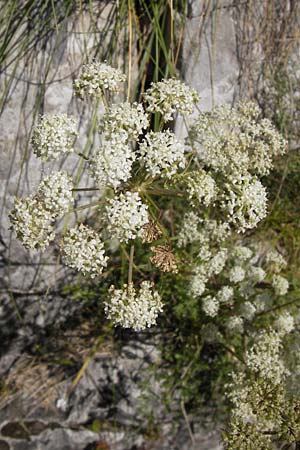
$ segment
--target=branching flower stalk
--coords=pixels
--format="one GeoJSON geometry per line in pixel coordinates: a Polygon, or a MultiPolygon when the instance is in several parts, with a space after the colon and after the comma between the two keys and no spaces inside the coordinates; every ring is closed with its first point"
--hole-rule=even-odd
{"type": "Polygon", "coordinates": [[[109,287],[110,299],[106,300],[105,311],[114,324],[141,330],[154,324],[163,306],[159,295],[152,282],[165,272],[173,274],[190,273],[190,295],[199,300],[203,313],[212,319],[218,317],[222,310],[228,311],[228,305],[238,304],[236,315],[230,314],[227,319],[233,328],[242,330],[245,320],[251,320],[258,311],[251,292],[265,278],[277,295],[285,295],[288,289],[287,281],[275,271],[270,279],[262,268],[245,260],[243,256],[233,257],[229,245],[237,234],[256,227],[267,214],[267,193],[259,177],[270,172],[273,157],[286,151],[286,143],[269,121],[260,119],[260,110],[253,103],[241,103],[234,109],[225,104],[210,112],[200,113],[188,130],[188,138],[184,142],[166,126],[178,113],[185,117],[192,113],[199,99],[197,92],[180,81],[173,78],[154,83],[145,93],[141,103],[130,103],[127,98],[117,104],[106,101],[119,91],[127,76],[103,62],[93,62],[84,66],[74,84],[74,92],[81,99],[88,97],[104,103],[105,111],[101,118],[95,114],[93,118],[93,128],[98,130],[100,144],[88,155],[86,145],[83,150],[76,148],[76,120],[66,115],[42,116],[33,133],[32,144],[36,156],[45,160],[58,158],[71,151],[81,157],[81,167],[88,172],[93,180],[93,186],[77,186],[66,173],[57,172],[44,179],[34,195],[23,199],[17,199],[10,215],[11,224],[24,246],[29,249],[44,249],[52,242],[58,242],[65,264],[86,276],[101,277],[104,267],[110,266],[111,240],[122,246],[129,255],[127,284],[120,288],[109,287]],[[85,224],[75,224],[58,239],[55,233],[55,220],[72,210],[73,196],[86,190],[101,194],[98,202],[76,207],[77,211],[90,206],[97,207],[101,225],[97,232],[85,224]],[[148,258],[148,269],[133,283],[134,254],[142,253],[148,258]],[[151,130],[149,114],[160,115],[159,123],[151,130]],[[237,301],[236,292],[238,288],[243,301],[237,301]],[[149,266],[153,272],[149,281],[149,266]],[[220,289],[215,290],[216,279],[220,289]]]}

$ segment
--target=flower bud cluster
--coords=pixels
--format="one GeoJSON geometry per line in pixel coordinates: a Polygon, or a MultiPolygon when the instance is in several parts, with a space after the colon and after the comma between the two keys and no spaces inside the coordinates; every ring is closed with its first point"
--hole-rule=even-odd
{"type": "Polygon", "coordinates": [[[115,326],[119,325],[125,328],[131,328],[136,331],[140,331],[155,324],[159,313],[162,312],[163,306],[160,295],[152,289],[151,283],[147,281],[143,281],[138,292],[134,287],[132,283],[128,285],[124,285],[122,289],[117,289],[113,286],[110,287],[110,298],[104,301],[105,314],[109,320],[110,318],[115,326]]]}
{"type": "Polygon", "coordinates": [[[63,238],[60,245],[63,257],[63,260],[66,265],[79,271],[86,275],[88,274],[92,278],[101,274],[105,266],[106,268],[108,259],[105,255],[104,245],[99,236],[95,231],[84,225],[81,224],[69,230],[63,238]]]}
{"type": "Polygon", "coordinates": [[[42,116],[38,125],[34,128],[31,140],[34,152],[37,157],[41,157],[44,161],[58,159],[63,154],[73,152],[74,150],[73,146],[74,140],[78,134],[77,129],[77,122],[74,118],[69,117],[65,114],[58,114],[54,115],[48,114],[42,116]]]}

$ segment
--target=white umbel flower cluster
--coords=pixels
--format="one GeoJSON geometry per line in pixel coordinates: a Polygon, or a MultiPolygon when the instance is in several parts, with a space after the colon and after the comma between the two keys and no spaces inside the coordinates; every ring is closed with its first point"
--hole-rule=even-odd
{"type": "Polygon", "coordinates": [[[201,222],[201,220],[197,214],[191,211],[184,215],[180,230],[178,234],[178,241],[177,243],[178,247],[184,247],[188,244],[196,241],[200,239],[201,233],[198,228],[198,227],[201,222]]]}
{"type": "Polygon", "coordinates": [[[127,135],[125,131],[120,130],[119,134],[114,134],[104,141],[102,145],[89,161],[89,170],[91,175],[95,180],[98,186],[107,186],[112,187],[115,189],[119,187],[121,183],[126,181],[130,178],[132,165],[136,158],[135,153],[129,145],[127,139],[127,135]]]}
{"type": "Polygon", "coordinates": [[[287,266],[287,262],[281,254],[275,250],[270,250],[266,255],[266,261],[269,270],[275,273],[278,273],[287,266]]]}
{"type": "Polygon", "coordinates": [[[229,280],[233,283],[238,283],[242,281],[245,278],[246,274],[244,269],[240,266],[235,266],[229,270],[228,276],[229,280]]]}
{"type": "Polygon", "coordinates": [[[281,296],[285,295],[288,291],[289,287],[289,283],[287,279],[286,279],[280,275],[274,275],[272,279],[272,285],[274,289],[276,295],[281,296]]]}
{"type": "Polygon", "coordinates": [[[219,308],[219,303],[218,299],[212,296],[207,296],[202,299],[202,308],[206,315],[211,316],[209,317],[214,317],[217,315],[219,308]]]}
{"type": "Polygon", "coordinates": [[[79,78],[74,80],[74,90],[76,94],[81,98],[83,98],[85,94],[92,97],[101,97],[105,90],[113,92],[117,92],[120,88],[120,84],[126,80],[126,75],[119,70],[112,67],[104,63],[97,62],[93,62],[85,65],[83,65],[79,78]]]}
{"type": "Polygon", "coordinates": [[[275,327],[278,332],[281,336],[283,336],[290,333],[294,330],[295,326],[295,324],[294,317],[288,312],[284,312],[278,316],[275,322],[275,327]]]}
{"type": "Polygon", "coordinates": [[[73,202],[73,197],[72,192],[73,184],[72,179],[66,172],[62,171],[57,171],[59,172],[54,172],[42,180],[42,181],[38,187],[36,197],[47,210],[58,216],[62,215],[67,212],[69,208],[73,202]]]}
{"type": "Polygon", "coordinates": [[[44,250],[55,237],[52,224],[55,219],[54,214],[48,210],[33,196],[30,196],[25,198],[16,199],[14,205],[14,209],[10,212],[9,216],[12,226],[18,237],[26,249],[40,249],[44,250]]]}
{"type": "Polygon", "coordinates": [[[186,180],[186,189],[188,193],[191,204],[196,207],[202,204],[208,206],[215,200],[217,196],[218,190],[215,180],[208,174],[204,171],[195,171],[190,173],[186,180]]]}
{"type": "Polygon", "coordinates": [[[233,249],[232,256],[239,262],[244,262],[250,259],[253,255],[253,251],[249,248],[248,247],[239,245],[233,249]]]}
{"type": "Polygon", "coordinates": [[[234,293],[234,291],[232,287],[230,286],[224,286],[218,291],[217,296],[218,301],[222,304],[231,304],[233,299],[234,293]]]}
{"type": "Polygon", "coordinates": [[[74,140],[78,134],[77,129],[77,122],[74,118],[69,117],[65,114],[60,114],[54,115],[48,114],[42,116],[38,125],[34,128],[31,140],[31,145],[32,143],[34,153],[37,157],[41,157],[44,161],[58,159],[63,154],[73,152],[74,150],[73,146],[74,140]]]}
{"type": "Polygon", "coordinates": [[[152,289],[151,282],[145,281],[141,283],[139,291],[136,291],[132,283],[128,285],[124,285],[122,289],[117,289],[113,286],[110,287],[110,298],[104,302],[104,307],[107,318],[111,320],[115,326],[119,325],[125,328],[131,328],[136,331],[140,331],[155,324],[159,313],[162,312],[163,306],[160,295],[152,289]]]}
{"type": "Polygon", "coordinates": [[[244,321],[242,317],[240,316],[230,316],[226,323],[226,327],[229,333],[242,333],[244,329],[244,321]]]}
{"type": "Polygon", "coordinates": [[[177,111],[182,114],[190,114],[194,111],[194,106],[199,100],[199,96],[197,92],[179,80],[173,79],[166,79],[156,83],[152,83],[150,88],[144,93],[144,99],[148,104],[147,111],[155,113],[160,112],[165,122],[172,120],[172,115],[177,111]]]}
{"type": "Polygon", "coordinates": [[[223,105],[216,107],[213,111],[201,113],[192,128],[190,135],[200,160],[206,165],[218,171],[222,172],[225,176],[230,173],[235,174],[249,171],[261,175],[267,175],[272,167],[274,155],[275,156],[285,153],[287,147],[287,143],[268,119],[260,120],[260,110],[254,103],[239,103],[236,108],[232,108],[228,105],[223,105]]]}
{"type": "Polygon", "coordinates": [[[135,239],[137,236],[141,236],[143,231],[143,226],[149,222],[147,210],[148,206],[143,203],[138,193],[136,192],[126,192],[125,194],[121,193],[120,196],[110,199],[106,208],[106,215],[108,224],[107,228],[112,237],[116,238],[121,242],[127,242],[131,239],[135,239]]]}
{"type": "Polygon", "coordinates": [[[71,177],[68,176],[66,172],[60,171],[51,174],[44,179],[40,184],[35,195],[24,198],[16,199],[14,209],[10,212],[9,216],[12,226],[25,248],[30,249],[40,249],[44,250],[55,237],[53,230],[53,223],[57,217],[64,214],[69,208],[73,202],[72,189],[73,186],[71,177]]]}
{"type": "Polygon", "coordinates": [[[104,245],[99,236],[95,231],[84,225],[81,224],[69,230],[63,238],[60,245],[63,257],[63,261],[66,265],[79,271],[86,275],[88,274],[92,278],[102,273],[104,267],[106,267],[108,258],[105,255],[104,245]]]}
{"type": "Polygon", "coordinates": [[[225,199],[221,204],[222,208],[228,213],[228,220],[236,226],[238,232],[243,232],[247,229],[254,228],[267,214],[267,198],[266,189],[257,178],[248,174],[235,179],[231,179],[231,183],[226,183],[227,194],[224,195],[225,199]]]}
{"type": "Polygon", "coordinates": [[[271,381],[275,384],[279,384],[285,371],[280,355],[280,351],[282,347],[281,336],[274,331],[265,331],[265,330],[258,334],[255,344],[246,352],[245,358],[245,362],[248,369],[254,372],[263,379],[265,378],[271,381]]]}
{"type": "Polygon", "coordinates": [[[110,136],[123,130],[127,133],[129,139],[136,140],[143,131],[148,128],[149,124],[148,114],[146,114],[141,104],[135,103],[131,104],[128,102],[124,102],[124,103],[112,105],[109,109],[107,109],[101,120],[99,130],[110,136]]]}
{"type": "Polygon", "coordinates": [[[184,155],[184,145],[179,141],[177,139],[173,133],[168,130],[164,132],[150,132],[145,136],[145,140],[140,145],[139,150],[141,157],[141,161],[145,166],[147,171],[154,177],[157,175],[165,176],[169,178],[173,176],[177,172],[179,168],[184,168],[186,163],[184,155]]]}

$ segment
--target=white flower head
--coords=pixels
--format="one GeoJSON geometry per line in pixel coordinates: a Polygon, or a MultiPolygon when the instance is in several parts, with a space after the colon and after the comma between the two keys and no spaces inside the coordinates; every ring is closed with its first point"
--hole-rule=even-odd
{"type": "Polygon", "coordinates": [[[259,283],[263,281],[264,280],[266,276],[266,272],[260,267],[253,266],[251,265],[248,270],[248,274],[247,275],[249,279],[255,283],[259,283]]]}
{"type": "Polygon", "coordinates": [[[204,171],[197,171],[191,172],[186,179],[186,188],[192,205],[196,207],[200,204],[205,204],[203,205],[208,206],[217,198],[218,189],[215,180],[208,174],[204,171]]]}
{"type": "Polygon", "coordinates": [[[282,347],[281,336],[280,334],[274,331],[267,331],[265,330],[257,335],[255,343],[246,353],[245,358],[245,362],[248,369],[257,374],[262,378],[265,378],[271,381],[275,384],[279,384],[286,373],[280,355],[280,351],[282,347]]]}
{"type": "Polygon", "coordinates": [[[72,188],[73,188],[72,178],[64,171],[57,171],[59,172],[54,172],[49,175],[42,180],[38,187],[36,198],[43,204],[44,208],[55,215],[59,216],[64,214],[69,208],[73,202],[72,188]]]}
{"type": "Polygon", "coordinates": [[[255,305],[249,301],[245,301],[247,302],[242,303],[240,307],[240,315],[246,319],[248,320],[252,320],[254,317],[257,311],[255,305]]]}
{"type": "Polygon", "coordinates": [[[236,108],[231,108],[228,104],[218,106],[211,111],[201,113],[192,128],[190,134],[191,139],[200,159],[205,165],[223,173],[224,175],[250,172],[262,175],[268,174],[273,164],[273,160],[274,156],[285,153],[287,146],[287,142],[278,132],[268,119],[260,119],[260,110],[254,103],[239,103],[236,108]]]}
{"type": "Polygon", "coordinates": [[[130,178],[131,174],[132,165],[136,158],[136,155],[128,143],[128,138],[127,134],[123,129],[117,134],[112,134],[106,139],[96,153],[92,157],[89,162],[89,170],[91,175],[99,186],[109,186],[115,189],[119,187],[121,183],[126,181],[130,178]]]}
{"type": "Polygon", "coordinates": [[[233,288],[230,286],[224,286],[218,291],[217,296],[218,301],[222,304],[232,304],[234,292],[233,288]]]}
{"type": "Polygon", "coordinates": [[[26,249],[40,249],[44,250],[55,237],[52,224],[55,219],[55,215],[50,211],[45,209],[41,203],[33,196],[30,196],[25,198],[15,199],[14,208],[10,213],[9,216],[12,226],[18,237],[26,249]]]}
{"type": "Polygon", "coordinates": [[[144,93],[144,100],[148,103],[147,110],[154,113],[158,112],[161,113],[165,122],[172,120],[172,115],[177,111],[182,114],[190,114],[194,111],[194,106],[199,100],[199,96],[196,91],[183,83],[179,80],[173,79],[167,79],[152,84],[150,88],[144,93]]]}
{"type": "Polygon", "coordinates": [[[206,315],[211,316],[209,317],[214,317],[217,315],[219,308],[219,302],[217,298],[215,297],[209,296],[207,296],[202,299],[202,308],[206,315]]]}
{"type": "Polygon", "coordinates": [[[226,327],[227,329],[231,334],[236,332],[238,333],[242,333],[244,330],[244,321],[242,317],[240,316],[231,316],[228,320],[226,324],[226,327]]]}
{"type": "Polygon", "coordinates": [[[243,232],[247,229],[254,228],[267,214],[267,196],[265,188],[257,178],[248,174],[236,178],[232,178],[230,183],[226,183],[225,185],[227,192],[222,203],[222,208],[226,210],[228,214],[228,220],[232,223],[236,225],[238,232],[243,232]]]}
{"type": "Polygon", "coordinates": [[[178,235],[178,244],[177,242],[178,247],[184,247],[190,243],[199,240],[201,236],[201,232],[198,229],[199,224],[201,223],[201,218],[193,212],[189,212],[184,215],[178,235]]]}
{"type": "Polygon", "coordinates": [[[295,326],[294,317],[288,312],[284,312],[278,316],[274,324],[279,334],[283,336],[290,333],[294,330],[295,326]]]}
{"type": "Polygon", "coordinates": [[[155,291],[153,291],[151,283],[147,281],[143,281],[138,292],[134,287],[132,283],[128,285],[124,285],[122,289],[117,289],[113,286],[110,287],[110,298],[104,301],[104,307],[105,313],[108,319],[112,320],[115,326],[119,325],[125,328],[131,328],[137,331],[143,330],[155,324],[159,313],[162,312],[163,306],[160,295],[155,291]]]}
{"type": "Polygon", "coordinates": [[[225,248],[221,248],[210,260],[207,264],[208,268],[207,272],[209,276],[216,275],[220,273],[224,268],[228,257],[228,250],[225,248]]]}
{"type": "Polygon", "coordinates": [[[106,214],[108,225],[108,230],[110,234],[121,242],[127,242],[131,239],[135,239],[137,236],[141,236],[143,231],[143,226],[149,222],[148,214],[147,212],[148,206],[142,203],[142,200],[137,192],[131,192],[127,191],[125,194],[121,193],[120,196],[110,199],[106,208],[106,214]]]}
{"type": "Polygon", "coordinates": [[[170,178],[181,168],[185,168],[186,161],[184,155],[184,145],[179,141],[177,139],[173,133],[168,130],[164,132],[155,132],[151,131],[146,135],[144,140],[140,145],[139,150],[141,157],[141,161],[144,165],[147,171],[154,177],[157,175],[161,175],[170,178]]]}
{"type": "Polygon", "coordinates": [[[79,271],[85,275],[89,274],[93,278],[102,273],[103,269],[107,264],[108,257],[105,256],[104,245],[99,236],[95,231],[84,225],[81,224],[69,230],[63,238],[60,245],[63,257],[63,261],[66,265],[79,271]]]}
{"type": "Polygon", "coordinates": [[[287,262],[281,254],[275,250],[270,250],[266,255],[266,263],[268,267],[268,271],[269,270],[275,273],[278,273],[287,266],[287,262]]]}
{"type": "Polygon", "coordinates": [[[244,262],[250,259],[253,255],[253,251],[249,248],[245,246],[238,246],[233,249],[233,257],[239,261],[240,262],[244,262]]]}
{"type": "Polygon", "coordinates": [[[276,295],[281,296],[285,295],[288,291],[289,287],[289,283],[288,280],[283,277],[279,275],[273,275],[272,281],[272,285],[274,289],[276,295]]]}
{"type": "Polygon", "coordinates": [[[245,277],[246,274],[244,269],[240,266],[235,266],[229,270],[228,277],[230,281],[234,283],[238,283],[242,281],[245,277]]]}
{"type": "Polygon", "coordinates": [[[57,115],[48,114],[42,116],[38,125],[34,127],[31,139],[31,143],[33,147],[34,154],[46,161],[49,160],[56,160],[63,154],[73,152],[74,150],[73,146],[74,140],[78,134],[77,129],[77,122],[74,118],[69,117],[65,114],[55,114],[57,115]]]}
{"type": "Polygon", "coordinates": [[[110,66],[105,63],[93,62],[83,66],[80,74],[78,79],[75,79],[74,84],[74,91],[79,97],[83,98],[85,94],[92,97],[101,97],[106,90],[113,92],[118,92],[120,89],[120,84],[126,80],[126,77],[121,71],[110,66]]]}
{"type": "Polygon", "coordinates": [[[125,131],[130,139],[136,140],[143,131],[148,128],[149,124],[148,114],[146,114],[141,104],[135,103],[131,104],[127,102],[119,104],[114,104],[108,109],[107,109],[100,122],[100,132],[104,132],[105,134],[110,136],[121,131],[125,131]]]}

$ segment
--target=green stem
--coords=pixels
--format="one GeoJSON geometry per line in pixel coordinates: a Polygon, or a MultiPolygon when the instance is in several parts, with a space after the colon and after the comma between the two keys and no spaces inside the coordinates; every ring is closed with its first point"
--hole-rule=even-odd
{"type": "Polygon", "coordinates": [[[129,286],[132,282],[133,270],[133,264],[134,250],[134,246],[132,243],[130,250],[129,262],[128,277],[128,284],[129,286]]]}
{"type": "Polygon", "coordinates": [[[145,192],[150,195],[161,195],[179,197],[184,197],[185,194],[183,192],[170,190],[155,188],[151,189],[146,189],[145,192]]]}

